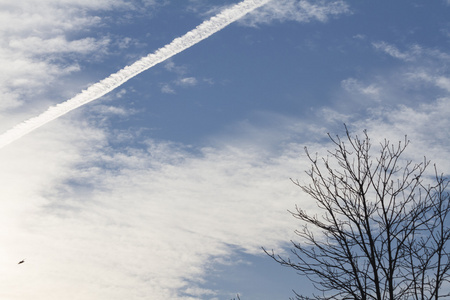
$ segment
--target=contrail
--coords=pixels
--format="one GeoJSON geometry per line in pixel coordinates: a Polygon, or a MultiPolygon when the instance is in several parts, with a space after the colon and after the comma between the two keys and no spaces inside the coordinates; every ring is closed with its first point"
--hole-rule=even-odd
{"type": "Polygon", "coordinates": [[[51,106],[48,110],[37,116],[29,119],[17,125],[4,133],[0,135],[0,149],[27,134],[59,117],[108,93],[140,73],[150,68],[187,49],[222,29],[257,8],[262,6],[272,0],[245,0],[225,10],[199,25],[194,29],[188,32],[184,35],[173,40],[172,42],[130,65],[102,80],[92,85],[85,90],[68,100],[55,106],[51,106]]]}

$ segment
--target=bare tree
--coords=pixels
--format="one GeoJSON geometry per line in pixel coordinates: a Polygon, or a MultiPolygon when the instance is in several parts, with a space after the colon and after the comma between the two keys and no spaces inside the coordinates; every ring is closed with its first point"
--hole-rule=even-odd
{"type": "Polygon", "coordinates": [[[302,221],[302,229],[296,232],[300,242],[292,241],[291,255],[284,257],[265,250],[267,254],[280,264],[293,268],[310,279],[319,292],[309,297],[294,292],[296,299],[412,299],[419,300],[450,297],[449,286],[450,253],[448,243],[450,236],[450,197],[447,189],[449,181],[434,168],[434,176],[427,176],[425,172],[430,162],[426,160],[416,164],[400,159],[409,143],[407,139],[394,145],[385,139],[374,157],[371,142],[365,130],[363,138],[351,136],[346,127],[346,139],[329,136],[336,148],[325,158],[319,159],[304,149],[312,164],[308,174],[311,183],[306,185],[293,181],[316,202],[323,215],[312,215],[297,206],[292,215],[302,221]]]}

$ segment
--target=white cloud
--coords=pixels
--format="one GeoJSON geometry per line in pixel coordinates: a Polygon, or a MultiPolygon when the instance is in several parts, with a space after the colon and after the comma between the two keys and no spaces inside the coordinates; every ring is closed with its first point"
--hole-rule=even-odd
{"type": "Polygon", "coordinates": [[[125,116],[129,116],[132,112],[132,110],[129,110],[125,108],[114,106],[100,105],[96,105],[89,111],[96,113],[98,113],[103,116],[107,117],[111,115],[125,116]]]}
{"type": "Polygon", "coordinates": [[[118,98],[122,98],[127,92],[127,90],[123,88],[121,89],[116,93],[116,97],[118,98]]]}
{"type": "Polygon", "coordinates": [[[190,76],[185,76],[185,74],[189,72],[186,66],[180,66],[175,64],[172,59],[164,63],[164,67],[167,71],[176,73],[180,77],[176,79],[169,83],[161,83],[161,92],[168,94],[175,94],[176,92],[172,85],[184,87],[190,87],[195,86],[199,83],[196,77],[190,76]]]}
{"type": "Polygon", "coordinates": [[[436,85],[441,88],[446,90],[446,91],[450,92],[450,78],[442,76],[440,76],[436,78],[436,85]]]}
{"type": "Polygon", "coordinates": [[[376,49],[381,51],[395,58],[408,62],[417,61],[418,59],[437,60],[449,62],[450,60],[450,55],[439,50],[435,49],[425,48],[417,44],[410,46],[404,51],[400,51],[396,46],[383,41],[372,43],[372,46],[376,49]]]}
{"type": "MultiPolygon", "coordinates": [[[[348,4],[342,0],[331,1],[315,0],[310,1],[304,0],[278,0],[276,1],[271,1],[262,7],[253,11],[238,21],[238,23],[247,26],[257,26],[260,24],[268,24],[274,22],[283,22],[287,21],[304,22],[318,21],[325,22],[331,18],[343,14],[352,14],[348,4]]],[[[213,15],[224,9],[224,6],[212,6],[211,3],[200,0],[191,1],[189,3],[188,10],[205,15],[213,15]],[[204,12],[206,7],[208,11],[204,12]]]]}
{"type": "Polygon", "coordinates": [[[375,113],[367,120],[355,122],[355,127],[364,128],[368,129],[371,136],[378,140],[385,138],[395,141],[401,140],[405,134],[411,142],[405,157],[416,162],[422,162],[425,155],[431,161],[437,165],[439,171],[448,174],[450,164],[447,159],[450,154],[450,136],[447,129],[450,125],[448,116],[450,112],[450,97],[436,99],[427,104],[423,104],[411,106],[402,105],[395,109],[385,110],[381,109],[375,113]]]}
{"type": "Polygon", "coordinates": [[[38,88],[47,84],[56,77],[60,76],[79,70],[79,65],[74,64],[67,66],[52,64],[51,62],[30,58],[0,50],[1,54],[4,54],[5,59],[1,60],[0,69],[0,73],[1,87],[6,90],[21,89],[38,88]]]}
{"type": "Polygon", "coordinates": [[[377,100],[380,94],[380,88],[375,85],[376,84],[371,84],[366,86],[364,85],[356,79],[354,78],[350,78],[346,79],[341,82],[341,86],[346,90],[351,93],[356,93],[361,94],[372,97],[373,98],[377,100]]]}
{"type": "Polygon", "coordinates": [[[167,94],[174,94],[176,93],[174,89],[169,85],[171,84],[166,83],[161,85],[161,92],[167,94]]]}
{"type": "Polygon", "coordinates": [[[172,72],[176,73],[177,75],[182,76],[187,72],[187,67],[185,66],[180,66],[175,64],[173,60],[169,59],[164,64],[164,68],[169,71],[172,72]]]}
{"type": "Polygon", "coordinates": [[[198,80],[194,77],[184,77],[186,78],[181,78],[176,81],[177,86],[178,85],[187,87],[188,86],[193,86],[197,85],[198,80]]]}
{"type": "Polygon", "coordinates": [[[110,43],[109,39],[104,37],[84,37],[76,39],[71,38],[73,32],[81,33],[101,25],[103,21],[98,13],[103,10],[118,9],[124,11],[138,8],[140,4],[136,1],[108,0],[93,1],[79,0],[74,1],[46,0],[37,2],[32,0],[18,0],[0,2],[0,96],[2,100],[0,110],[17,108],[32,97],[34,99],[51,83],[55,84],[62,77],[80,70],[78,63],[72,59],[74,53],[79,58],[97,58],[106,54],[110,43]]]}
{"type": "Polygon", "coordinates": [[[281,0],[279,1],[271,1],[266,5],[259,9],[254,11],[240,21],[243,24],[251,26],[255,26],[259,24],[267,24],[275,21],[280,22],[289,21],[304,22],[308,22],[316,20],[322,22],[326,22],[329,18],[343,14],[349,14],[350,10],[348,4],[343,1],[316,1],[294,0],[281,0]]]}
{"type": "Polygon", "coordinates": [[[354,39],[361,40],[365,40],[367,38],[366,35],[362,34],[357,34],[353,36],[354,39]]]}
{"type": "Polygon", "coordinates": [[[0,99],[2,99],[2,101],[0,101],[0,112],[4,110],[5,110],[18,107],[22,105],[22,101],[20,99],[19,93],[15,93],[5,87],[0,87],[0,99]]]}
{"type": "Polygon", "coordinates": [[[109,43],[109,40],[105,38],[98,40],[91,38],[86,38],[73,41],[67,41],[66,37],[62,36],[59,36],[47,39],[43,39],[40,37],[28,37],[17,40],[11,40],[9,43],[10,48],[15,52],[19,51],[27,55],[46,54],[50,53],[54,54],[72,52],[80,54],[85,54],[95,52],[104,51],[109,43]]]}
{"type": "Polygon", "coordinates": [[[400,59],[405,61],[409,61],[413,59],[414,57],[413,53],[407,52],[401,52],[398,48],[393,45],[389,44],[385,42],[379,42],[371,44],[378,50],[380,50],[395,58],[400,59]]]}
{"type": "MultiPolygon", "coordinates": [[[[168,94],[176,94],[176,92],[173,85],[184,87],[192,87],[198,85],[198,79],[192,76],[184,76],[188,71],[187,66],[179,66],[175,64],[172,60],[168,60],[164,65],[164,68],[170,72],[173,72],[180,77],[176,79],[169,83],[161,83],[161,92],[168,94]]],[[[211,84],[211,81],[206,79],[202,81],[211,84]]]]}
{"type": "MultiPolygon", "coordinates": [[[[375,96],[378,101],[371,104],[363,109],[364,113],[356,113],[347,107],[339,108],[337,112],[329,109],[327,114],[338,115],[336,119],[340,119],[351,125],[354,130],[368,129],[370,136],[377,140],[387,138],[393,141],[401,140],[405,134],[412,141],[407,155],[415,161],[419,162],[426,156],[438,165],[439,170],[446,172],[450,167],[446,158],[449,154],[450,144],[450,136],[446,130],[450,125],[450,119],[446,116],[450,115],[450,81],[448,65],[449,56],[437,49],[432,49],[417,45],[412,46],[406,52],[401,52],[394,46],[384,43],[376,43],[375,47],[404,62],[400,66],[369,75],[362,79],[351,78],[341,81],[342,88],[348,92],[359,94],[358,98],[360,102],[367,103],[375,96]]],[[[340,98],[341,102],[348,102],[345,96],[340,98]]]]}
{"type": "Polygon", "coordinates": [[[434,74],[427,70],[421,69],[422,70],[417,70],[414,72],[409,72],[404,75],[406,75],[405,77],[412,82],[415,82],[422,85],[432,85],[445,90],[450,93],[450,78],[439,74],[434,74]]]}

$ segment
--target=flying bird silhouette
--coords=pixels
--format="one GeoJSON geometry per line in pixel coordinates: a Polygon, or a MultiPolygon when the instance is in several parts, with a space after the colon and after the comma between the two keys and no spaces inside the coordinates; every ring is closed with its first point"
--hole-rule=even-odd
{"type": "Polygon", "coordinates": [[[25,262],[25,260],[21,260],[18,264],[21,264],[25,262]]]}

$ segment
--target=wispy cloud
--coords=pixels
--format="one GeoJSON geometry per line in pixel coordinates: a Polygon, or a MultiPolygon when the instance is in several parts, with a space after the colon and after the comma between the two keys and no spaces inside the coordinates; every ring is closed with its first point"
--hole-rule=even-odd
{"type": "MultiPolygon", "coordinates": [[[[293,21],[303,23],[313,21],[327,22],[331,18],[352,13],[349,5],[343,0],[330,1],[288,0],[278,0],[269,2],[266,6],[254,11],[245,17],[238,21],[238,23],[247,26],[258,26],[258,24],[268,24],[274,22],[280,22],[293,21]]],[[[190,1],[189,10],[199,13],[202,15],[211,15],[215,14],[224,8],[223,6],[215,6],[210,3],[200,0],[190,1]],[[205,7],[207,8],[205,13],[205,7]]]]}
{"type": "Polygon", "coordinates": [[[344,89],[351,93],[363,94],[364,95],[372,97],[377,100],[380,94],[380,88],[374,84],[366,85],[362,84],[361,82],[354,78],[349,78],[342,81],[341,84],[344,89]]]}
{"type": "MultiPolygon", "coordinates": [[[[406,61],[410,61],[414,59],[415,58],[415,54],[417,54],[417,51],[415,51],[401,52],[398,48],[393,45],[389,44],[385,42],[377,42],[372,44],[375,48],[376,49],[384,52],[392,57],[406,61]]],[[[418,48],[414,49],[418,51],[418,48]]]]}
{"type": "Polygon", "coordinates": [[[449,149],[450,145],[450,134],[444,129],[450,127],[450,122],[447,116],[450,112],[450,96],[431,100],[429,104],[421,104],[409,106],[402,105],[393,110],[384,110],[381,108],[377,111],[373,109],[373,113],[369,119],[359,121],[354,123],[355,127],[367,128],[374,138],[378,139],[387,138],[391,139],[391,141],[400,140],[402,135],[407,135],[411,143],[405,158],[409,158],[417,162],[422,161],[424,156],[437,165],[439,171],[447,174],[450,167],[447,157],[450,153],[449,149]]]}
{"type": "Polygon", "coordinates": [[[416,60],[420,58],[432,59],[446,61],[450,61],[450,55],[437,49],[432,49],[426,48],[420,45],[416,44],[410,46],[404,51],[399,50],[397,46],[383,41],[372,43],[373,47],[378,50],[383,52],[393,57],[407,62],[416,60]]]}
{"type": "Polygon", "coordinates": [[[247,17],[239,22],[250,26],[255,26],[259,24],[267,24],[273,22],[281,22],[288,21],[305,22],[316,21],[325,22],[331,18],[339,15],[352,13],[349,6],[345,1],[322,1],[288,0],[283,0],[279,1],[272,1],[267,5],[253,12],[247,17]]]}
{"type": "Polygon", "coordinates": [[[39,54],[60,54],[70,52],[80,54],[86,54],[94,52],[100,52],[105,50],[109,44],[109,40],[106,38],[100,39],[90,38],[86,38],[72,41],[68,41],[65,36],[59,36],[47,39],[44,39],[40,37],[32,36],[34,37],[28,37],[16,40],[12,40],[9,42],[9,46],[14,52],[18,51],[31,56],[39,54]]]}
{"type": "Polygon", "coordinates": [[[167,94],[175,94],[176,92],[170,84],[166,83],[165,83],[161,85],[161,92],[167,94]]]}
{"type": "Polygon", "coordinates": [[[170,59],[164,63],[164,68],[169,71],[172,72],[176,73],[177,75],[181,76],[185,75],[187,71],[188,71],[186,66],[181,65],[176,65],[174,61],[170,59]]]}
{"type": "Polygon", "coordinates": [[[413,82],[418,82],[422,84],[431,85],[445,90],[450,93],[450,78],[446,76],[442,75],[438,73],[437,74],[432,72],[421,69],[414,72],[409,72],[405,74],[406,78],[412,81],[413,82]]]}
{"type": "Polygon", "coordinates": [[[198,82],[196,78],[194,77],[186,77],[178,79],[176,83],[181,86],[193,86],[197,85],[198,82]]]}
{"type": "MultiPolygon", "coordinates": [[[[439,170],[446,172],[450,166],[445,157],[449,156],[450,136],[444,128],[450,127],[450,122],[448,117],[450,105],[450,81],[448,64],[449,58],[447,54],[437,49],[433,49],[417,44],[402,52],[396,46],[383,42],[373,44],[374,47],[401,61],[399,65],[384,71],[366,75],[360,79],[352,78],[341,81],[341,87],[348,92],[358,93],[358,100],[362,103],[372,103],[363,109],[364,113],[353,114],[352,109],[338,109],[338,118],[346,121],[355,130],[366,128],[376,140],[386,138],[399,141],[404,134],[412,141],[408,155],[416,161],[420,161],[425,156],[437,163],[439,170]],[[375,96],[377,102],[370,102],[375,96]]],[[[331,119],[337,112],[328,108],[326,114],[330,114],[331,119]]]]}
{"type": "Polygon", "coordinates": [[[188,71],[188,67],[183,65],[176,65],[173,60],[169,60],[164,64],[164,68],[170,72],[174,72],[178,77],[177,79],[170,82],[170,83],[166,82],[161,84],[161,92],[167,94],[176,94],[176,90],[175,90],[174,86],[185,87],[192,87],[197,85],[200,81],[195,77],[191,76],[187,76],[188,71]]]}
{"type": "Polygon", "coordinates": [[[446,90],[446,91],[450,92],[450,78],[448,77],[440,76],[436,78],[436,85],[441,88],[446,90]]]}

